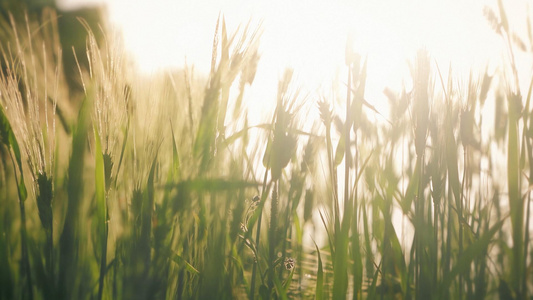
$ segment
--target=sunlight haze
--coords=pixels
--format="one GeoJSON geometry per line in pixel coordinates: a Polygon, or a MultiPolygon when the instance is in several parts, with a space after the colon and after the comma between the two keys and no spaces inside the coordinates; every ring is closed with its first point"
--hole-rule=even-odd
{"type": "MultiPolygon", "coordinates": [[[[387,86],[398,92],[409,76],[407,62],[413,59],[417,49],[427,48],[445,76],[450,66],[461,77],[466,79],[470,70],[482,72],[487,65],[493,70],[504,58],[502,43],[499,38],[491,29],[482,12],[484,6],[496,7],[496,1],[430,1],[410,0],[406,2],[390,1],[237,1],[183,1],[161,0],[152,1],[100,0],[60,0],[59,5],[64,8],[81,6],[85,3],[106,5],[110,21],[123,33],[126,47],[135,59],[138,66],[143,72],[148,73],[170,67],[182,67],[186,63],[194,66],[197,71],[207,74],[210,66],[212,42],[217,18],[220,13],[225,19],[229,33],[251,21],[252,27],[262,23],[263,34],[260,41],[261,58],[254,87],[247,97],[274,99],[277,81],[286,67],[294,68],[298,84],[313,97],[321,92],[330,93],[330,85],[337,74],[342,81],[345,73],[344,58],[346,38],[351,33],[355,38],[354,47],[359,54],[368,57],[367,97],[383,114],[388,114],[383,89],[387,86]]],[[[521,18],[512,21],[516,28],[524,28],[525,4],[510,5],[508,15],[523,14],[521,18]]]]}
{"type": "Polygon", "coordinates": [[[0,221],[0,299],[12,299],[533,299],[533,104],[533,18],[527,0],[282,0],[0,0],[0,221]]]}

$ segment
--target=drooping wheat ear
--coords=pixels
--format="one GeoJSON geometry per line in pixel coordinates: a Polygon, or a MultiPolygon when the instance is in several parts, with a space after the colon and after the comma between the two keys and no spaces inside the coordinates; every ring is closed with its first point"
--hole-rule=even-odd
{"type": "Polygon", "coordinates": [[[323,99],[317,102],[318,106],[320,115],[320,117],[324,125],[328,128],[331,126],[332,118],[332,111],[329,104],[325,102],[325,99],[323,99]]]}
{"type": "Polygon", "coordinates": [[[486,6],[483,10],[483,13],[488,22],[491,27],[497,34],[501,34],[501,24],[499,19],[496,14],[490,7],[486,6]]]}

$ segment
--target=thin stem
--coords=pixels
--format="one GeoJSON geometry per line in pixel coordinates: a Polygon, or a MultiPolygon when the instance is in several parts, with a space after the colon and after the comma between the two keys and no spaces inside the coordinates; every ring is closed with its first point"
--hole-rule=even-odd
{"type": "MultiPolygon", "coordinates": [[[[528,191],[527,201],[526,216],[525,228],[526,228],[525,232],[524,245],[524,262],[527,266],[527,257],[530,237],[529,233],[530,223],[530,218],[531,196],[531,191],[528,191]]],[[[524,299],[527,299],[527,294],[528,290],[527,288],[528,276],[529,278],[527,268],[523,268],[523,270],[522,291],[524,299]]]]}
{"type": "Polygon", "coordinates": [[[422,165],[424,161],[423,155],[417,155],[417,161],[419,178],[415,208],[415,240],[416,250],[415,261],[416,259],[415,266],[416,290],[416,298],[420,298],[422,294],[421,279],[421,258],[423,250],[422,249],[422,236],[423,209],[422,205],[423,191],[422,185],[423,171],[422,165]]]}
{"type": "MultiPolygon", "coordinates": [[[[458,257],[461,257],[463,250],[463,201],[465,186],[467,175],[467,145],[464,148],[464,160],[462,184],[461,188],[460,197],[457,203],[458,207],[459,239],[458,243],[459,245],[459,250],[458,257]]],[[[463,275],[459,273],[459,299],[462,299],[463,279],[463,275]]]]}
{"type": "Polygon", "coordinates": [[[21,238],[22,265],[22,268],[27,277],[27,290],[29,299],[33,299],[33,286],[32,281],[31,270],[29,260],[27,241],[26,219],[24,201],[20,193],[19,184],[19,179],[17,175],[15,162],[13,156],[10,151],[10,157],[13,165],[15,178],[15,182],[17,183],[17,191],[19,198],[19,205],[21,217],[21,226],[20,230],[21,238]]]}
{"type": "MultiPolygon", "coordinates": [[[[250,296],[249,298],[253,300],[255,296],[255,282],[257,273],[258,257],[259,246],[260,236],[262,217],[262,207],[260,203],[260,207],[261,211],[258,218],[257,225],[256,237],[255,239],[256,251],[253,265],[252,270],[252,274],[250,292],[250,296]]],[[[265,197],[266,184],[268,177],[268,168],[265,173],[262,187],[261,196],[261,203],[264,203],[266,196],[265,197]]]]}
{"type": "MultiPolygon", "coordinates": [[[[350,137],[351,121],[350,117],[351,97],[351,83],[352,79],[351,68],[348,68],[348,83],[346,103],[346,110],[345,133],[345,166],[344,189],[344,206],[345,212],[349,199],[349,178],[350,156],[351,156],[350,149],[350,137]]],[[[345,213],[344,218],[347,217],[345,213]]]]}
{"type": "Polygon", "coordinates": [[[278,189],[279,187],[279,180],[275,180],[272,194],[271,209],[271,215],[269,231],[269,262],[268,279],[268,283],[269,291],[271,291],[274,285],[275,267],[276,253],[275,248],[277,244],[277,240],[278,234],[277,235],[278,221],[278,215],[279,193],[278,189]]]}
{"type": "MultiPolygon", "coordinates": [[[[99,285],[98,296],[98,300],[101,300],[103,295],[104,281],[106,271],[107,267],[107,254],[108,232],[108,212],[106,207],[106,216],[103,241],[100,268],[99,285]]],[[[106,201],[105,205],[107,206],[107,195],[106,197],[106,201]]]]}

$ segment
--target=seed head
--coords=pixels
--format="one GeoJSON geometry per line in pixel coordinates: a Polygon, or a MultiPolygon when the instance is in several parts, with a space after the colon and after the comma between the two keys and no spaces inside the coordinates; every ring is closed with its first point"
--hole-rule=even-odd
{"type": "Polygon", "coordinates": [[[241,221],[240,226],[240,228],[243,233],[246,233],[248,231],[247,226],[243,223],[241,221]]]}
{"type": "Polygon", "coordinates": [[[295,260],[292,258],[288,258],[290,257],[286,258],[285,257],[284,263],[284,267],[285,265],[286,270],[291,271],[295,266],[295,260]]]}

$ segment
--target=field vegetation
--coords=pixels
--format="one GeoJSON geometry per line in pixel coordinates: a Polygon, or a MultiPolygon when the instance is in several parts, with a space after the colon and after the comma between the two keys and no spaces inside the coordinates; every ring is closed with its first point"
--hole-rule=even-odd
{"type": "Polygon", "coordinates": [[[280,79],[273,110],[264,119],[247,115],[247,91],[253,85],[257,68],[261,65],[259,48],[261,29],[244,26],[234,32],[227,29],[222,16],[216,21],[210,74],[196,74],[192,66],[148,78],[135,72],[118,38],[104,27],[94,28],[80,18],[87,31],[86,50],[80,53],[61,46],[56,13],[46,9],[42,15],[10,14],[0,16],[0,299],[289,299],[293,298],[346,299],[531,299],[533,295],[533,259],[530,212],[533,177],[533,108],[530,102],[533,78],[518,78],[516,52],[533,53],[532,29],[524,40],[513,32],[501,0],[498,7],[484,9],[487,20],[506,47],[508,62],[495,73],[473,71],[468,81],[455,80],[452,68],[444,78],[440,65],[423,49],[413,55],[410,65],[412,86],[396,91],[385,89],[391,113],[378,112],[366,95],[367,59],[348,46],[346,50],[347,78],[342,79],[337,90],[319,95],[305,95],[292,80],[293,71],[288,69],[280,79]],[[75,57],[73,69],[65,69],[63,57],[67,51],[75,57]],[[520,80],[532,81],[527,91],[520,88],[520,80]]]}

